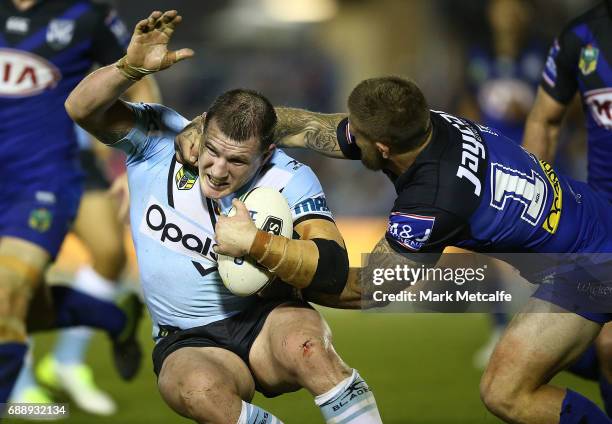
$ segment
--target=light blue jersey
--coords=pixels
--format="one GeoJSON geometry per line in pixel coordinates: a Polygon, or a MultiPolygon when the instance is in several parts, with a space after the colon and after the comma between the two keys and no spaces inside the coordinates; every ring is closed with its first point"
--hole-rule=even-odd
{"type": "Polygon", "coordinates": [[[199,187],[198,176],[191,173],[175,160],[174,137],[190,122],[172,109],[157,104],[129,104],[136,114],[136,124],[126,137],[112,146],[127,152],[127,166],[130,194],[130,215],[132,226],[132,237],[135,245],[144,297],[153,321],[153,337],[158,339],[160,325],[186,329],[209,324],[240,312],[257,300],[256,296],[240,297],[231,294],[224,286],[217,271],[216,255],[213,251],[216,214],[229,211],[232,199],[254,187],[263,186],[275,188],[282,192],[292,211],[294,223],[310,218],[332,219],[321,185],[310,168],[296,161],[278,149],[255,177],[237,193],[216,201],[204,197],[199,187]]]}

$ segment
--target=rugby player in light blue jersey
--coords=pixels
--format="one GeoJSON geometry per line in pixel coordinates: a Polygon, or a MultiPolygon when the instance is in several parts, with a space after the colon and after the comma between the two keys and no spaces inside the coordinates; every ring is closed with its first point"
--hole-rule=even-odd
{"type": "Polygon", "coordinates": [[[167,44],[181,18],[176,11],[155,12],[137,24],[126,56],[115,65],[99,69],[79,84],[67,99],[66,108],[71,117],[100,140],[127,153],[132,229],[145,299],[154,323],[153,336],[156,342],[153,359],[161,396],[174,411],[201,423],[278,423],[280,419],[249,403],[256,389],[270,397],[304,387],[313,395],[327,423],[381,423],[374,396],[363,379],[343,362],[333,348],[330,330],[320,314],[304,301],[286,298],[236,297],[225,288],[216,270],[217,253],[249,255],[290,285],[308,292],[338,294],[343,290],[349,269],[345,246],[327,207],[321,186],[312,171],[275,148],[272,137],[277,118],[272,105],[260,94],[246,90],[232,90],[217,98],[206,115],[191,122],[162,105],[124,103],[118,97],[140,77],[161,70],[193,55],[192,50],[167,51],[167,44]],[[282,192],[292,210],[295,234],[303,238],[292,240],[256,229],[243,203],[236,198],[256,186],[274,187],[282,192]],[[174,147],[175,138],[195,136],[201,138],[197,170],[176,163],[174,147]],[[233,218],[223,216],[234,205],[238,211],[233,218]]]}

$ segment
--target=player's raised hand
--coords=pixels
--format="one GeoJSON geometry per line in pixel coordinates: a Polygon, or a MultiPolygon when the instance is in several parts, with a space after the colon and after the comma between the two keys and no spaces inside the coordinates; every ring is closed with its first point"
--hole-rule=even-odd
{"type": "Polygon", "coordinates": [[[215,252],[234,257],[241,257],[248,254],[257,232],[257,229],[251,218],[250,214],[243,202],[237,199],[233,199],[232,204],[237,212],[231,216],[220,216],[217,220],[215,228],[215,240],[217,244],[214,248],[215,252]]]}
{"type": "Polygon", "coordinates": [[[140,21],[136,25],[129,45],[127,51],[127,61],[131,67],[142,68],[148,71],[157,71],[162,70],[171,66],[175,63],[193,56],[194,54],[193,50],[186,48],[174,51],[168,50],[168,44],[176,27],[182,20],[182,18],[175,9],[164,12],[156,11],[152,12],[148,18],[140,21]]]}

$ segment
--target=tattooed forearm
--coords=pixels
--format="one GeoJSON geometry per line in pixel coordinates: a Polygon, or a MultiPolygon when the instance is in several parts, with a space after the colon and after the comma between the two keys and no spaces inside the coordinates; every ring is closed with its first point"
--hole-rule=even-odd
{"type": "Polygon", "coordinates": [[[276,108],[278,119],[275,131],[275,139],[278,145],[282,147],[305,147],[331,157],[342,158],[343,156],[338,143],[336,135],[336,129],[339,123],[347,115],[343,114],[323,114],[311,112],[305,110],[289,108],[276,108]]]}
{"type": "MultiPolygon", "coordinates": [[[[346,309],[364,309],[379,306],[384,306],[384,304],[372,302],[367,293],[371,287],[366,287],[371,283],[373,268],[395,268],[397,265],[413,267],[417,267],[421,265],[399,254],[392,249],[386,239],[383,237],[374,248],[370,254],[368,264],[358,268],[350,268],[347,282],[344,289],[340,295],[332,295],[316,293],[309,293],[307,300],[326,306],[330,307],[346,309]]],[[[392,281],[388,283],[396,286],[394,291],[398,292],[404,289],[407,283],[402,282],[398,283],[392,281]]]]}

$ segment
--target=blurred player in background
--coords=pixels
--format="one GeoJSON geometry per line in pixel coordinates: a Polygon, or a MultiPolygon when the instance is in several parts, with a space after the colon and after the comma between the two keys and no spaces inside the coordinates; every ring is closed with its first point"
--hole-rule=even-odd
{"type": "Polygon", "coordinates": [[[532,6],[527,0],[492,0],[488,3],[487,14],[490,31],[490,44],[483,46],[473,46],[468,49],[466,84],[466,91],[460,104],[459,110],[462,115],[493,128],[499,129],[504,135],[517,142],[522,139],[525,120],[534,100],[538,83],[544,63],[545,48],[531,33],[533,11],[532,6]]]}
{"type": "MultiPolygon", "coordinates": [[[[487,17],[490,33],[489,44],[472,46],[468,50],[465,89],[459,104],[459,114],[475,121],[499,130],[507,137],[517,142],[522,139],[525,119],[532,105],[543,66],[545,51],[544,46],[532,35],[533,7],[527,0],[491,0],[487,6],[487,17]]],[[[492,314],[493,322],[493,331],[489,340],[474,355],[474,364],[477,368],[484,369],[495,346],[510,318],[502,310],[492,314]]],[[[509,278],[503,266],[497,265],[496,261],[489,259],[487,263],[492,272],[487,276],[500,287],[504,286],[509,278]]]]}
{"type": "MultiPolygon", "coordinates": [[[[546,161],[554,161],[563,118],[578,91],[587,121],[588,141],[588,183],[612,202],[612,168],[610,164],[612,157],[612,67],[612,5],[610,1],[604,1],[569,23],[554,41],[550,49],[534,106],[528,117],[523,143],[524,147],[546,161]]],[[[612,414],[612,359],[612,330],[608,324],[598,339],[595,347],[591,347],[571,369],[582,376],[598,378],[607,413],[612,414]],[[597,355],[602,359],[598,365],[597,355]]]]}
{"type": "Polygon", "coordinates": [[[167,51],[167,45],[181,17],[175,11],[155,12],[137,24],[126,55],[113,66],[104,67],[89,75],[74,89],[65,104],[70,116],[100,140],[126,152],[130,187],[132,228],[145,298],[153,320],[156,344],[153,355],[159,390],[167,404],[178,413],[201,423],[222,423],[259,424],[280,422],[275,416],[249,403],[256,389],[271,397],[303,387],[311,392],[327,423],[382,423],[372,393],[358,373],[347,367],[334,350],[328,326],[318,312],[302,301],[233,296],[223,285],[215,266],[218,252],[241,258],[247,254],[287,283],[307,290],[340,293],[345,285],[349,262],[343,241],[326,206],[322,188],[312,171],[274,148],[272,136],[276,119],[274,109],[264,96],[248,90],[232,90],[217,98],[205,117],[190,122],[172,110],[159,105],[125,103],[118,98],[133,82],[194,55],[190,49],[167,51]],[[296,233],[304,239],[291,240],[256,229],[247,210],[236,197],[261,184],[281,190],[291,207],[296,233]],[[198,172],[175,162],[174,139],[191,133],[202,137],[198,172]],[[233,205],[238,211],[231,219],[225,216],[233,205]]]}
{"type": "MultiPolygon", "coordinates": [[[[105,168],[102,147],[95,147],[97,142],[85,131],[76,125],[80,162],[85,175],[83,195],[72,231],[84,245],[91,256],[91,265],[82,265],[76,272],[73,287],[109,300],[115,299],[118,293],[119,285],[118,281],[126,262],[126,254],[124,246],[124,226],[116,203],[109,192],[110,186],[105,168]]],[[[93,333],[91,329],[82,327],[61,331],[53,351],[44,357],[36,367],[35,376],[44,386],[65,393],[83,410],[92,414],[109,415],[116,411],[116,404],[109,395],[96,387],[91,369],[85,362],[88,345],[93,333]]],[[[37,385],[32,373],[32,368],[30,360],[23,370],[17,385],[15,397],[24,401],[51,402],[47,391],[37,385]]],[[[132,101],[152,102],[157,103],[160,99],[154,79],[150,77],[133,86],[126,94],[126,98],[132,101]]],[[[127,190],[127,179],[123,176],[119,176],[113,186],[114,192],[127,190]]],[[[116,52],[124,52],[125,48],[116,52]]]]}
{"type": "MultiPolygon", "coordinates": [[[[0,210],[0,300],[0,355],[1,359],[0,402],[5,402],[11,390],[26,348],[24,321],[30,301],[35,301],[30,314],[53,314],[40,319],[49,328],[91,323],[106,329],[116,339],[133,345],[123,327],[134,325],[125,313],[136,314],[138,307],[133,301],[128,302],[129,310],[122,311],[94,290],[88,293],[63,287],[53,288],[50,292],[55,304],[49,306],[44,289],[38,289],[48,265],[56,255],[63,239],[76,214],[82,189],[74,125],[61,106],[70,91],[95,63],[109,63],[122,54],[126,35],[124,26],[110,8],[87,1],[57,1],[3,0],[0,4],[0,57],[3,77],[0,84],[1,181],[0,200],[3,204],[0,210]]],[[[131,350],[132,356],[125,350],[116,357],[123,377],[131,379],[137,370],[140,356],[139,351],[131,350]]]]}

